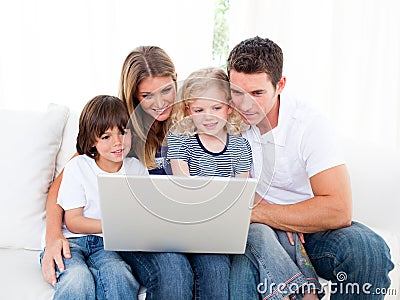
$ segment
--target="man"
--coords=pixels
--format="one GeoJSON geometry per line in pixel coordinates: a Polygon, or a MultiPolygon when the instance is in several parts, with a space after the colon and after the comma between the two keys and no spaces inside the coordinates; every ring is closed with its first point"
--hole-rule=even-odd
{"type": "Polygon", "coordinates": [[[351,221],[352,214],[351,189],[345,164],[334,138],[333,132],[323,118],[296,100],[281,94],[285,86],[286,78],[282,76],[283,54],[279,46],[270,40],[257,37],[243,41],[233,48],[229,56],[227,69],[232,86],[232,102],[251,127],[245,134],[252,146],[254,167],[253,176],[259,179],[246,251],[244,255],[236,255],[232,257],[230,288],[232,299],[288,299],[300,291],[295,289],[304,286],[304,280],[300,280],[301,274],[293,271],[292,264],[277,235],[275,230],[288,231],[288,240],[292,245],[297,238],[304,242],[305,250],[319,276],[332,281],[332,299],[383,299],[383,295],[373,295],[376,288],[388,288],[390,284],[388,273],[393,267],[388,248],[383,239],[364,225],[351,221]]]}

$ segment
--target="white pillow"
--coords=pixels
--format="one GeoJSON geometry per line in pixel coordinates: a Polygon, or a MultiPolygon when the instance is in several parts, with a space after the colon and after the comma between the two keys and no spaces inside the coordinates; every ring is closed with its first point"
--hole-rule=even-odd
{"type": "Polygon", "coordinates": [[[64,127],[68,118],[69,112],[68,108],[60,105],[50,104],[46,112],[32,111],[22,111],[0,110],[1,145],[0,152],[0,247],[7,248],[41,249],[40,244],[42,233],[45,227],[45,206],[48,189],[53,179],[55,168],[56,157],[61,145],[64,127]]]}

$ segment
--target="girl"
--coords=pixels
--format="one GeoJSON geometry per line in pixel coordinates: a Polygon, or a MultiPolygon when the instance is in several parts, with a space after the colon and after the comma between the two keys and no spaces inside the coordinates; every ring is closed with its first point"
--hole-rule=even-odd
{"type": "Polygon", "coordinates": [[[58,275],[58,282],[55,286],[55,292],[54,299],[78,299],[82,297],[81,290],[85,289],[86,299],[137,299],[139,285],[132,275],[130,267],[124,262],[116,252],[104,250],[103,246],[101,218],[97,180],[97,174],[104,173],[148,175],[146,168],[135,158],[124,158],[130,150],[131,144],[130,132],[126,127],[129,117],[125,104],[118,98],[110,96],[97,96],[87,103],[81,114],[79,122],[79,130],[76,147],[79,155],[70,160],[65,166],[63,178],[58,194],[57,202],[65,211],[64,217],[63,232],[69,243],[72,257],[64,260],[65,270],[58,275]],[[79,284],[69,284],[71,280],[79,284]]]}
{"type": "Polygon", "coordinates": [[[179,94],[180,103],[175,104],[171,119],[172,126],[171,133],[168,137],[168,158],[174,175],[183,175],[218,176],[227,177],[231,176],[240,177],[248,177],[251,163],[251,150],[249,144],[240,134],[245,127],[239,114],[229,106],[230,96],[230,88],[228,78],[222,69],[208,68],[191,73],[184,83],[179,94]]]}
{"type": "MultiPolygon", "coordinates": [[[[172,134],[168,134],[168,152],[167,157],[170,162],[173,175],[240,177],[248,177],[252,159],[250,145],[240,134],[243,124],[240,116],[229,106],[230,94],[230,87],[227,75],[221,69],[209,68],[193,72],[184,83],[179,93],[180,102],[174,105],[171,119],[172,125],[171,130],[172,134]]],[[[230,263],[228,255],[199,254],[187,255],[195,274],[195,296],[199,299],[229,299],[228,287],[230,263]]]]}

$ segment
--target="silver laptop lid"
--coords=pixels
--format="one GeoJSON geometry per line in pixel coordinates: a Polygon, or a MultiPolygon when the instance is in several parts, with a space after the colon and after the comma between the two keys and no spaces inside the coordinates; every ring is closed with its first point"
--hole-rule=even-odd
{"type": "Polygon", "coordinates": [[[248,179],[213,177],[183,177],[159,175],[141,176],[109,175],[103,174],[98,177],[104,241],[105,249],[114,250],[164,252],[219,253],[244,253],[256,183],[256,179],[248,179]]]}

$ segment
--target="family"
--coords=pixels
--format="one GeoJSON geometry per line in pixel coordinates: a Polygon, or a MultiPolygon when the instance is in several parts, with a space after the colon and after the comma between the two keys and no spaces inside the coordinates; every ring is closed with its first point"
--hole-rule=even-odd
{"type": "Polygon", "coordinates": [[[359,285],[368,284],[370,292],[349,293],[344,289],[336,289],[330,299],[383,299],[383,295],[374,295],[373,289],[390,287],[389,271],[393,269],[389,250],[383,239],[364,225],[352,221],[352,204],[350,183],[344,160],[332,129],[324,118],[296,99],[283,94],[287,78],[282,75],[283,57],[281,48],[270,39],[257,37],[243,40],[230,51],[226,69],[206,68],[193,72],[178,89],[175,67],[169,56],[160,47],[142,46],[135,49],[125,58],[121,73],[119,97],[97,95],[85,105],[80,117],[75,157],[71,159],[50,187],[46,207],[46,246],[41,255],[42,275],[55,289],[54,299],[137,299],[140,285],[146,287],[146,299],[321,299],[324,294],[318,281],[318,275],[337,284],[343,284],[340,274],[346,274],[346,282],[359,285]],[[240,255],[167,253],[104,251],[96,176],[101,173],[242,177],[255,177],[258,181],[245,253],[240,255]]]}

